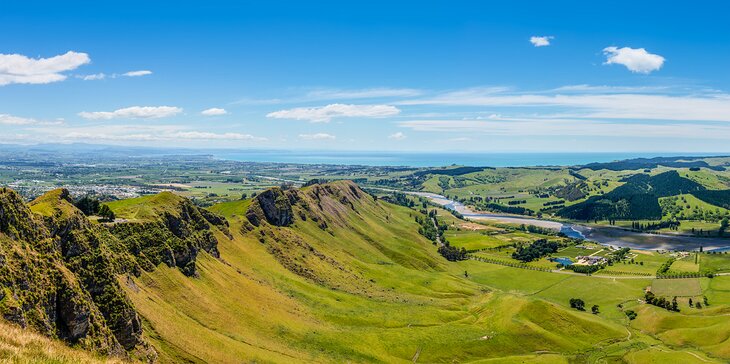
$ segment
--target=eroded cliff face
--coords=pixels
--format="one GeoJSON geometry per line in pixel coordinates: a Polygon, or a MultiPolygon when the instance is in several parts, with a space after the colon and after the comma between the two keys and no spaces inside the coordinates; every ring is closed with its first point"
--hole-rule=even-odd
{"type": "Polygon", "coordinates": [[[134,259],[134,263],[130,270],[138,273],[140,269],[149,271],[154,270],[156,266],[163,263],[171,267],[177,267],[187,276],[197,276],[195,261],[200,251],[204,251],[219,259],[218,241],[214,234],[214,230],[220,231],[223,235],[229,236],[228,223],[225,219],[213,213],[195,206],[190,200],[175,196],[167,206],[154,216],[143,221],[135,222],[124,222],[110,225],[109,229],[114,236],[118,238],[134,259]]]}
{"type": "Polygon", "coordinates": [[[356,204],[371,204],[375,201],[350,180],[323,184],[315,184],[303,189],[293,189],[283,190],[277,187],[269,189],[258,194],[250,206],[246,214],[248,221],[254,226],[259,226],[263,223],[280,227],[290,226],[298,219],[304,221],[310,219],[319,223],[323,230],[327,229],[327,223],[341,225],[346,224],[346,220],[349,214],[353,213],[357,214],[356,204]]]}
{"type": "Polygon", "coordinates": [[[65,199],[68,194],[66,190],[58,190],[48,194],[43,201],[38,203],[44,215],[34,214],[17,193],[3,188],[0,192],[0,283],[0,311],[5,319],[25,327],[32,327],[50,336],[60,338],[72,343],[107,354],[126,356],[125,348],[133,348],[140,343],[139,319],[118,285],[113,273],[103,268],[105,260],[99,249],[99,242],[92,227],[83,215],[77,216],[72,205],[65,199]],[[112,320],[116,318],[129,321],[128,325],[112,320]]]}
{"type": "MultiPolygon", "coordinates": [[[[200,254],[208,254],[219,259],[218,239],[233,239],[227,219],[196,206],[190,200],[168,193],[162,193],[142,202],[145,211],[144,218],[122,220],[111,223],[95,223],[75,207],[68,191],[64,189],[51,191],[28,204],[24,203],[18,194],[8,189],[0,189],[0,315],[7,320],[90,350],[115,356],[155,361],[156,353],[145,337],[141,318],[120,283],[146,271],[154,271],[161,263],[177,269],[194,280],[198,275],[196,261],[200,254]]],[[[336,236],[332,227],[346,227],[351,218],[359,216],[361,208],[379,209],[373,198],[349,181],[310,186],[304,189],[287,189],[273,188],[260,193],[252,202],[245,216],[243,234],[256,234],[272,255],[291,271],[326,286],[336,288],[346,281],[362,281],[361,287],[369,286],[361,275],[319,250],[294,228],[299,223],[315,224],[327,236],[336,236]]]]}
{"type": "Polygon", "coordinates": [[[246,215],[248,219],[254,226],[258,226],[263,222],[276,226],[288,226],[292,224],[294,219],[292,205],[298,201],[299,195],[297,190],[283,190],[277,187],[274,187],[258,194],[249,209],[246,215]]]}

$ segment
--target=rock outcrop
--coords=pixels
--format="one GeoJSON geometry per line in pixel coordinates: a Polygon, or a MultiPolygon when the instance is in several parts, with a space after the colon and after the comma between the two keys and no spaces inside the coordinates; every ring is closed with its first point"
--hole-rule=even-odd
{"type": "MultiPolygon", "coordinates": [[[[126,352],[119,339],[126,339],[117,325],[110,325],[106,318],[120,313],[125,316],[124,308],[132,310],[125,315],[137,318],[136,314],[119,287],[114,287],[116,281],[112,272],[87,271],[84,265],[99,258],[98,254],[90,253],[91,247],[82,235],[91,233],[80,231],[91,227],[67,213],[74,211],[74,207],[62,198],[68,191],[58,190],[48,195],[40,209],[47,218],[41,219],[29,209],[15,192],[3,189],[0,193],[0,227],[0,293],[0,312],[5,319],[25,327],[31,327],[48,335],[106,354],[126,356],[126,352]],[[102,292],[115,300],[122,299],[116,305],[101,297],[102,292]],[[95,275],[105,275],[111,280],[98,279],[95,275]],[[89,254],[90,260],[79,259],[84,254],[89,254]]],[[[127,342],[129,349],[139,344],[139,334],[128,336],[133,339],[127,342]]],[[[103,259],[98,265],[103,265],[103,259]]]]}
{"type": "Polygon", "coordinates": [[[135,262],[131,271],[138,275],[140,269],[149,271],[154,270],[156,266],[163,263],[171,267],[177,267],[186,275],[193,276],[197,274],[195,262],[198,254],[202,250],[219,259],[218,241],[212,230],[217,229],[229,237],[228,223],[225,219],[213,213],[195,206],[191,201],[177,196],[165,196],[166,206],[161,206],[156,215],[142,222],[128,222],[118,223],[110,226],[111,233],[117,237],[132,256],[135,262]]]}

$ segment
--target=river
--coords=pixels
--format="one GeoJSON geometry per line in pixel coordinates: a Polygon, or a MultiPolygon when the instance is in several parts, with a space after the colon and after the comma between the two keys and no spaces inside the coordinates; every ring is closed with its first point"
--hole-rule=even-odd
{"type": "Polygon", "coordinates": [[[433,202],[444,207],[458,212],[466,218],[476,220],[485,220],[502,223],[531,225],[558,230],[570,237],[579,238],[614,247],[626,247],[642,250],[696,250],[702,247],[706,251],[730,251],[730,239],[704,238],[680,235],[654,234],[635,232],[613,227],[599,227],[541,219],[516,215],[486,212],[477,212],[458,202],[437,194],[424,192],[407,192],[411,194],[425,197],[433,202]]]}

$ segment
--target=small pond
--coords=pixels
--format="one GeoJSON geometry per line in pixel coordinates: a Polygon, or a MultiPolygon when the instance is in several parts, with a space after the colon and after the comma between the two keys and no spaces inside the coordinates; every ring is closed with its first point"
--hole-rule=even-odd
{"type": "Polygon", "coordinates": [[[573,262],[568,258],[560,257],[562,258],[552,258],[552,261],[563,265],[564,266],[568,266],[573,264],[573,262]]]}

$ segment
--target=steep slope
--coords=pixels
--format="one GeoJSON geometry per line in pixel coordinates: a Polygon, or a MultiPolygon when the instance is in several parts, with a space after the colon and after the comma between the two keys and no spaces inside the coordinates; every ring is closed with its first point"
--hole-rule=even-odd
{"type": "Polygon", "coordinates": [[[387,203],[367,194],[350,181],[310,185],[301,189],[269,189],[251,200],[231,202],[210,209],[225,214],[225,218],[195,206],[191,201],[169,193],[109,203],[119,219],[112,223],[93,223],[71,205],[67,190],[56,190],[32,202],[29,210],[13,192],[5,191],[0,204],[3,256],[0,278],[3,285],[2,311],[7,319],[85,348],[122,356],[166,363],[189,362],[414,362],[471,361],[486,358],[512,357],[524,360],[539,358],[545,350],[554,353],[549,358],[559,360],[590,350],[597,344],[626,337],[623,326],[531,296],[501,291],[499,281],[466,278],[466,266],[477,277],[491,266],[473,262],[450,263],[437,254],[433,243],[418,234],[417,211],[387,203]],[[70,305],[72,310],[56,309],[70,305]]]}
{"type": "Polygon", "coordinates": [[[122,244],[135,259],[133,266],[128,269],[138,273],[140,268],[146,270],[154,270],[159,264],[164,263],[171,267],[178,267],[185,275],[192,276],[197,275],[195,262],[199,252],[204,251],[215,257],[220,257],[217,247],[218,243],[212,232],[215,228],[229,236],[227,221],[215,214],[195,206],[191,201],[168,192],[164,192],[156,195],[107,204],[122,221],[108,226],[111,233],[121,240],[122,244]]]}
{"type": "Polygon", "coordinates": [[[2,229],[0,233],[0,281],[2,285],[0,296],[0,309],[5,318],[24,327],[29,326],[47,335],[103,353],[126,357],[128,350],[138,356],[154,356],[141,337],[141,322],[116,279],[115,263],[123,258],[111,253],[105,243],[113,239],[105,229],[92,225],[85,216],[70,203],[68,191],[61,189],[50,192],[26,206],[15,192],[4,189],[0,193],[0,218],[2,229]]]}
{"type": "Polygon", "coordinates": [[[71,349],[63,342],[51,339],[46,336],[0,321],[0,361],[4,362],[21,363],[89,364],[119,364],[125,362],[115,358],[107,358],[89,353],[79,349],[71,349]]]}
{"type": "Polygon", "coordinates": [[[211,209],[227,214],[232,239],[219,231],[214,231],[221,259],[204,254],[198,258],[198,278],[188,279],[180,270],[163,266],[141,275],[127,291],[146,321],[150,336],[163,362],[237,362],[240,358],[260,362],[411,362],[416,354],[421,362],[465,361],[508,355],[534,356],[535,351],[567,352],[587,349],[598,341],[626,336],[621,327],[598,319],[589,314],[569,312],[560,306],[531,298],[492,292],[464,277],[459,267],[438,256],[433,245],[417,233],[415,211],[376,200],[349,181],[325,184],[317,184],[298,190],[271,189],[248,201],[240,201],[211,209]],[[544,315],[559,315],[561,329],[571,331],[571,340],[551,332],[544,315]],[[484,339],[491,332],[499,332],[496,339],[484,339]]]}

